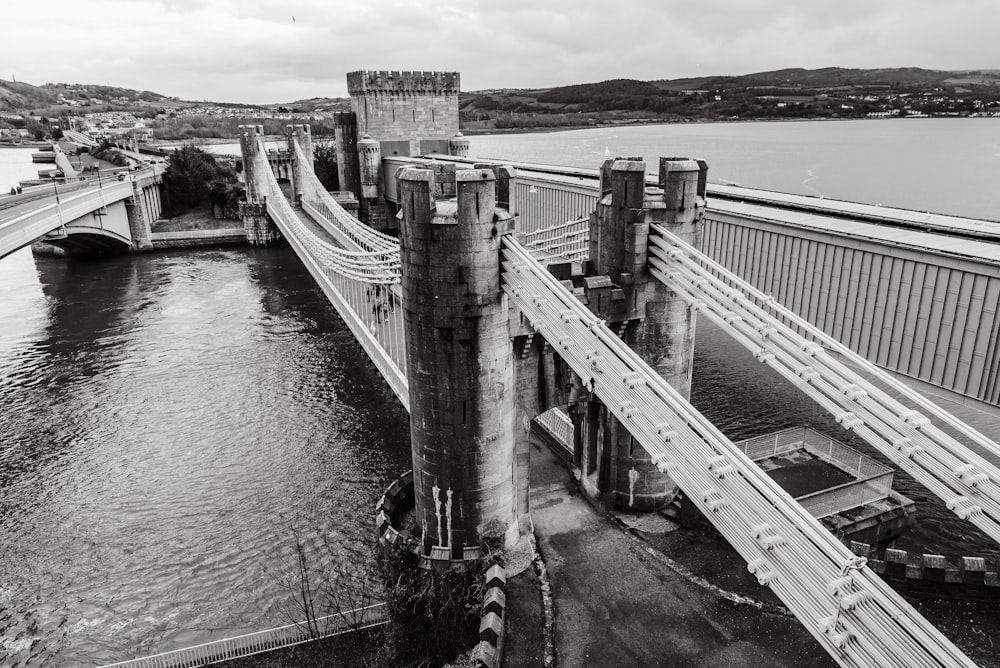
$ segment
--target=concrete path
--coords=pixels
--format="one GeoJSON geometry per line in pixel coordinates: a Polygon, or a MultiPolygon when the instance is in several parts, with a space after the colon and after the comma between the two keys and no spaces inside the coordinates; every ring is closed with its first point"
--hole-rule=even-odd
{"type": "Polygon", "coordinates": [[[799,622],[791,617],[763,612],[751,606],[734,604],[704,589],[671,570],[653,549],[599,513],[578,492],[564,464],[545,447],[534,445],[531,454],[531,511],[539,549],[546,563],[553,587],[556,627],[556,645],[559,668],[594,667],[733,667],[832,666],[836,665],[799,622]]]}

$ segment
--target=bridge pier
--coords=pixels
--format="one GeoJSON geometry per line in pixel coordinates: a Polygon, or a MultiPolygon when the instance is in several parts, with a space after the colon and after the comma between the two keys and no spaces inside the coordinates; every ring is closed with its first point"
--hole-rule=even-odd
{"type": "Polygon", "coordinates": [[[140,187],[135,187],[135,194],[130,200],[125,202],[125,206],[132,243],[132,251],[137,252],[147,252],[153,250],[151,224],[146,214],[146,208],[142,200],[144,196],[140,187]]]}
{"type": "Polygon", "coordinates": [[[460,170],[455,173],[456,199],[436,199],[435,172],[411,167],[400,175],[403,212],[401,231],[402,287],[405,322],[416,523],[424,556],[460,560],[467,551],[477,556],[484,531],[503,534],[506,547],[516,544],[519,533],[516,519],[514,456],[514,388],[507,299],[500,287],[499,256],[500,238],[513,230],[513,220],[505,210],[496,207],[495,176],[490,170],[460,170]]]}
{"type": "Polygon", "coordinates": [[[335,143],[337,159],[339,190],[353,192],[360,197],[361,189],[358,160],[357,133],[357,121],[354,112],[339,112],[334,116],[335,143]]]}
{"type": "Polygon", "coordinates": [[[385,232],[396,232],[396,218],[387,214],[387,207],[382,197],[381,158],[381,144],[366,133],[357,143],[360,173],[360,186],[361,190],[359,199],[361,219],[374,229],[385,232]]]}
{"type": "Polygon", "coordinates": [[[290,180],[293,206],[300,207],[303,198],[314,194],[306,192],[306,180],[304,176],[304,171],[313,169],[314,160],[313,155],[313,148],[310,124],[287,124],[286,129],[286,138],[291,159],[290,180]],[[297,158],[296,145],[300,148],[307,162],[305,169],[297,158]]]}
{"type": "MultiPolygon", "coordinates": [[[[686,302],[649,275],[647,250],[650,225],[661,224],[697,246],[703,213],[706,164],[682,158],[661,158],[659,188],[645,188],[645,162],[638,158],[605,160],[600,172],[601,199],[591,217],[590,250],[594,273],[610,278],[609,302],[615,300],[615,289],[621,292],[617,298],[626,302],[614,314],[622,339],[684,396],[689,397],[695,326],[694,312],[686,302]]],[[[599,500],[611,506],[634,511],[649,511],[663,506],[675,496],[678,488],[666,473],[661,473],[612,412],[602,407],[599,422],[589,421],[588,436],[599,430],[601,447],[597,457],[588,451],[584,468],[599,458],[596,491],[599,500]]],[[[602,311],[601,296],[597,297],[596,311],[602,311]]]]}
{"type": "Polygon", "coordinates": [[[255,160],[259,150],[258,138],[263,138],[263,126],[253,125],[241,125],[240,143],[243,159],[247,203],[240,208],[244,224],[244,232],[249,243],[256,246],[273,244],[281,238],[280,232],[275,224],[271,221],[266,212],[265,189],[263,183],[264,175],[258,173],[255,160]]]}

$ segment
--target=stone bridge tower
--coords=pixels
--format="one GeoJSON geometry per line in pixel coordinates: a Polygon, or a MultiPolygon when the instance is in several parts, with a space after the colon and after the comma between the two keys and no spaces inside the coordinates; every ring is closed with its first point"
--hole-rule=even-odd
{"type": "MultiPolygon", "coordinates": [[[[590,253],[595,277],[607,277],[608,285],[620,289],[631,312],[615,324],[622,339],[687,399],[690,393],[695,327],[695,312],[685,301],[649,275],[648,248],[651,225],[660,225],[697,247],[700,243],[708,166],[702,161],[667,157],[659,160],[659,177],[657,187],[645,186],[646,163],[640,158],[620,158],[605,160],[600,171],[601,198],[590,220],[590,253]]],[[[596,431],[598,418],[604,438],[599,451],[583,449],[583,457],[601,460],[580,463],[583,470],[598,469],[597,492],[610,505],[631,510],[646,511],[656,509],[672,498],[677,488],[666,473],[661,473],[612,412],[590,396],[589,407],[596,431]]]]}
{"type": "Polygon", "coordinates": [[[356,71],[347,74],[348,89],[352,102],[352,113],[339,115],[337,122],[338,168],[341,174],[340,189],[355,191],[359,200],[362,219],[375,229],[396,232],[395,212],[387,209],[382,186],[381,157],[398,156],[415,156],[435,153],[448,154],[453,152],[468,155],[468,143],[459,133],[458,97],[461,78],[457,72],[389,71],[356,71]]]}
{"type": "Polygon", "coordinates": [[[378,71],[356,71],[347,74],[348,89],[356,119],[358,137],[369,136],[382,144],[383,155],[401,155],[414,156],[431,152],[448,153],[448,142],[459,131],[458,100],[460,77],[458,72],[378,71]]]}
{"type": "Polygon", "coordinates": [[[484,530],[492,523],[499,528],[508,547],[516,543],[519,533],[515,510],[513,429],[513,374],[507,298],[501,289],[498,260],[501,236],[512,232],[514,220],[497,202],[495,173],[487,168],[440,172],[412,167],[400,174],[404,221],[401,229],[402,279],[411,419],[411,440],[416,521],[424,555],[440,561],[460,560],[471,552],[477,556],[484,530]],[[443,195],[443,191],[455,192],[454,198],[443,195]]]}
{"type": "Polygon", "coordinates": [[[240,204],[240,212],[244,225],[244,229],[248,242],[252,245],[269,245],[280,239],[280,232],[268,216],[266,209],[266,200],[265,175],[260,173],[256,163],[256,158],[260,152],[258,141],[264,137],[263,127],[258,125],[240,125],[240,141],[244,167],[244,175],[246,191],[246,201],[240,204]]]}

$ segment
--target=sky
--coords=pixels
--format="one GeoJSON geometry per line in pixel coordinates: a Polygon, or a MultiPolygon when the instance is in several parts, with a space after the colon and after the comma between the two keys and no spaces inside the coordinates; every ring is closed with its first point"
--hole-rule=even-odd
{"type": "Polygon", "coordinates": [[[792,67],[921,67],[931,69],[1000,69],[996,30],[1000,23],[1000,1],[987,0],[574,0],[49,0],[6,8],[0,19],[0,78],[39,84],[51,82],[106,84],[153,91],[186,99],[265,104],[309,98],[346,96],[346,73],[357,69],[460,71],[463,91],[496,88],[537,88],[622,78],[647,80],[747,73],[792,67]]]}

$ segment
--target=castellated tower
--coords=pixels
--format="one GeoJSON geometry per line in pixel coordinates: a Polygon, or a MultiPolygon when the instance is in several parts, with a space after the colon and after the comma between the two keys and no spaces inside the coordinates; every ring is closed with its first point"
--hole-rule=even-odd
{"type": "Polygon", "coordinates": [[[458,98],[460,86],[459,72],[383,71],[356,71],[347,74],[348,89],[356,118],[358,139],[367,134],[374,140],[380,142],[382,155],[387,157],[394,154],[415,156],[432,152],[448,153],[448,141],[456,135],[459,129],[458,98]]]}

